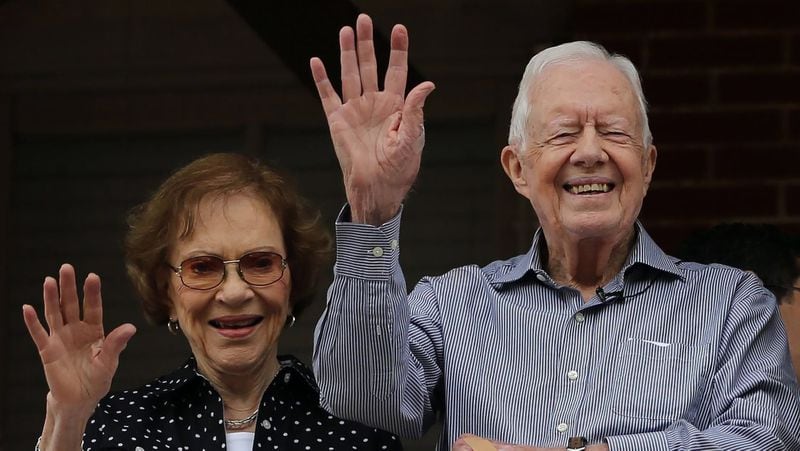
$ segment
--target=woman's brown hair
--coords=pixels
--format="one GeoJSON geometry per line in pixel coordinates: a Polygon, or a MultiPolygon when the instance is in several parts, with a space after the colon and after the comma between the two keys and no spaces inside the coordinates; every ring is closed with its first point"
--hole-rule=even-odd
{"type": "Polygon", "coordinates": [[[181,168],[165,180],[149,200],[131,210],[128,219],[129,230],[125,239],[125,256],[128,275],[141,298],[144,314],[151,323],[163,324],[168,321],[170,302],[168,298],[165,274],[167,255],[176,240],[189,238],[193,232],[199,206],[202,200],[210,196],[225,196],[242,192],[251,192],[267,204],[276,216],[284,237],[292,282],[290,301],[293,315],[298,316],[311,303],[315,294],[320,271],[328,261],[331,249],[330,233],[321,225],[320,211],[311,208],[285,176],[255,159],[241,154],[219,153],[202,157],[181,168]]]}

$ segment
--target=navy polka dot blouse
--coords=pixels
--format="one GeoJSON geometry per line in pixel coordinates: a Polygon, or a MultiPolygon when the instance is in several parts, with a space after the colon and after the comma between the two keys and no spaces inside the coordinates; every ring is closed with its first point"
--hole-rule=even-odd
{"type": "MultiPolygon", "coordinates": [[[[195,359],[191,357],[182,368],[138,389],[119,392],[106,396],[98,405],[85,431],[83,445],[85,451],[112,450],[147,451],[153,450],[200,451],[224,450],[226,446],[222,399],[208,381],[198,373],[195,359]]],[[[402,450],[402,445],[396,437],[386,432],[332,416],[319,406],[319,392],[311,371],[293,356],[281,356],[281,369],[263,395],[257,419],[253,450],[402,450]]]]}

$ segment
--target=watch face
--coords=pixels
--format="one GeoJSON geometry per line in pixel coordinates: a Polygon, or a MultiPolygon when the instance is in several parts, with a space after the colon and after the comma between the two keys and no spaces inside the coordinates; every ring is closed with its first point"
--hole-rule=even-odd
{"type": "Polygon", "coordinates": [[[578,436],[580,437],[570,437],[568,441],[567,447],[567,451],[584,451],[587,444],[587,439],[584,437],[578,436]]]}

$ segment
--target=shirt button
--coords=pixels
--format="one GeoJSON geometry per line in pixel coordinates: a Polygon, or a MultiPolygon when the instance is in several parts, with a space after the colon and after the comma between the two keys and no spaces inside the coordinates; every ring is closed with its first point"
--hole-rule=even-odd
{"type": "Polygon", "coordinates": [[[376,257],[380,257],[383,256],[384,250],[383,252],[383,248],[376,246],[371,251],[372,255],[376,257]]]}
{"type": "Polygon", "coordinates": [[[542,282],[546,282],[547,281],[547,277],[545,274],[539,273],[536,276],[537,279],[542,282]]]}
{"type": "Polygon", "coordinates": [[[271,423],[267,420],[266,419],[261,422],[261,426],[266,429],[271,429],[271,423]]]}
{"type": "Polygon", "coordinates": [[[284,376],[284,383],[288,383],[290,381],[291,377],[290,373],[286,373],[284,376]]]}
{"type": "Polygon", "coordinates": [[[399,246],[398,240],[394,239],[390,241],[390,245],[391,249],[396,250],[399,246]]]}
{"type": "Polygon", "coordinates": [[[585,320],[585,316],[583,313],[579,312],[575,314],[575,321],[579,323],[583,323],[585,320]]]}
{"type": "Polygon", "coordinates": [[[574,370],[570,370],[567,374],[568,379],[575,381],[578,377],[578,372],[574,370]]]}
{"type": "Polygon", "coordinates": [[[565,423],[559,423],[556,427],[557,431],[561,433],[565,432],[568,428],[568,425],[565,423]]]}

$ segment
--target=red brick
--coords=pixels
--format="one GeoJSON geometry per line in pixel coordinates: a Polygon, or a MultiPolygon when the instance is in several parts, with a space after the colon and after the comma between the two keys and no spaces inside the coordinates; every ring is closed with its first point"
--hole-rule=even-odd
{"type": "Polygon", "coordinates": [[[657,30],[676,30],[703,29],[707,23],[707,10],[703,1],[691,1],[647,2],[578,2],[575,7],[574,25],[576,32],[649,32],[657,30]]]}
{"type": "Polygon", "coordinates": [[[653,38],[650,44],[649,68],[669,68],[728,67],[734,67],[781,64],[783,59],[783,47],[780,35],[771,35],[761,34],[743,36],[739,35],[721,36],[716,35],[712,36],[705,35],[660,37],[653,38]]]}
{"type": "Polygon", "coordinates": [[[690,149],[676,149],[666,145],[664,146],[658,146],[658,155],[656,169],[654,177],[656,181],[677,180],[694,180],[706,178],[709,174],[707,154],[705,150],[700,148],[690,149]]]}
{"type": "Polygon", "coordinates": [[[717,0],[714,5],[715,9],[714,20],[715,27],[722,29],[764,29],[773,30],[777,28],[785,28],[796,29],[800,20],[800,3],[795,0],[717,0]]]}
{"type": "Polygon", "coordinates": [[[644,73],[642,77],[644,92],[649,104],[657,106],[693,105],[710,102],[710,84],[708,75],[704,74],[654,74],[644,73]]]}
{"type": "Polygon", "coordinates": [[[793,185],[786,188],[785,197],[785,205],[787,214],[794,216],[800,216],[800,185],[793,185]]]}
{"type": "Polygon", "coordinates": [[[716,179],[776,180],[781,179],[796,179],[800,173],[800,150],[797,146],[783,145],[781,146],[770,146],[755,148],[716,148],[712,154],[714,161],[716,179]]]}
{"type": "Polygon", "coordinates": [[[664,187],[652,186],[644,202],[642,217],[648,219],[670,219],[682,221],[701,219],[739,218],[750,216],[772,216],[777,215],[778,193],[777,187],[764,185],[759,183],[731,186],[709,187],[664,187]]]}
{"type": "Polygon", "coordinates": [[[650,114],[650,123],[656,145],[663,143],[683,143],[768,142],[780,140],[782,135],[781,120],[781,112],[772,110],[742,110],[738,111],[667,111],[655,111],[650,114]]]}
{"type": "Polygon", "coordinates": [[[776,102],[781,103],[800,102],[800,86],[798,82],[800,78],[800,70],[788,70],[784,71],[754,72],[720,74],[718,81],[718,97],[720,103],[757,103],[776,102]]]}

